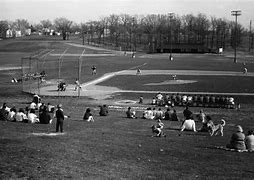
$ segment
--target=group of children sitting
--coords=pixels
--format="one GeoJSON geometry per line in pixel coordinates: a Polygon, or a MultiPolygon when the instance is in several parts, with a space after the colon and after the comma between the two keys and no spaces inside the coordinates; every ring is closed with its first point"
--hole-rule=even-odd
{"type": "Polygon", "coordinates": [[[46,106],[45,104],[40,102],[41,101],[39,96],[38,95],[34,95],[33,97],[33,101],[30,104],[30,105],[24,108],[19,108],[19,110],[17,110],[15,106],[11,108],[10,109],[7,105],[7,103],[3,103],[3,105],[0,110],[0,120],[5,121],[19,122],[30,123],[35,123],[48,124],[52,122],[52,115],[54,111],[54,106],[52,106],[49,102],[46,106]],[[37,110],[39,115],[36,114],[36,112],[37,110]]]}
{"type": "Polygon", "coordinates": [[[230,96],[219,95],[207,94],[206,95],[202,94],[197,95],[187,94],[174,93],[170,95],[171,94],[165,94],[165,96],[163,96],[160,92],[156,94],[156,95],[152,100],[152,105],[165,106],[185,106],[206,107],[226,108],[232,108],[230,109],[240,108],[240,104],[236,104],[234,98],[230,96]]]}

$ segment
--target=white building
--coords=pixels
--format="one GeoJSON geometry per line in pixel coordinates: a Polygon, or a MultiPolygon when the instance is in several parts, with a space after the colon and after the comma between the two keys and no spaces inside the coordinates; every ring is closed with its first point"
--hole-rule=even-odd
{"type": "Polygon", "coordinates": [[[9,28],[6,32],[6,38],[10,38],[13,37],[13,31],[10,29],[9,28]]]}

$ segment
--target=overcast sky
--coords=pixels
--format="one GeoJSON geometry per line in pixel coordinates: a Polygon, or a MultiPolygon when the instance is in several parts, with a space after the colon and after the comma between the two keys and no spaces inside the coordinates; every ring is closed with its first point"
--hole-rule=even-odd
{"type": "Polygon", "coordinates": [[[0,0],[0,20],[14,20],[19,18],[26,19],[31,23],[37,23],[41,20],[48,19],[53,20],[58,17],[65,17],[77,23],[85,22],[91,20],[97,20],[103,16],[107,16],[111,14],[147,15],[148,14],[166,14],[170,12],[173,12],[181,16],[190,13],[194,14],[203,13],[207,15],[208,17],[213,16],[220,18],[225,18],[229,20],[235,20],[235,17],[230,15],[232,10],[242,10],[242,15],[238,17],[238,22],[247,28],[249,28],[250,19],[254,21],[254,0],[0,0]]]}

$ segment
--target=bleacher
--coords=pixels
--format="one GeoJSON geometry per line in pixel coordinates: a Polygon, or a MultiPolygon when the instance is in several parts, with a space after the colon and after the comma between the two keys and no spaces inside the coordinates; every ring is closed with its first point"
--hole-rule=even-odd
{"type": "Polygon", "coordinates": [[[163,96],[163,99],[156,99],[156,104],[154,105],[163,106],[178,106],[207,107],[219,108],[236,109],[240,107],[239,103],[236,103],[233,97],[229,96],[221,95],[205,94],[207,95],[201,94],[194,94],[196,95],[188,94],[182,94],[179,93],[175,94],[170,94],[172,95],[166,94],[168,95],[163,96]]]}

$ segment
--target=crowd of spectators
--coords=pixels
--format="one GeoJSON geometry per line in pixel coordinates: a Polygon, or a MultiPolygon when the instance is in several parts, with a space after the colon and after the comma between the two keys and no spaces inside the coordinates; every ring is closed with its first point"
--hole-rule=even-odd
{"type": "Polygon", "coordinates": [[[182,94],[178,93],[166,94],[164,95],[160,92],[158,92],[155,97],[154,96],[151,103],[152,105],[165,106],[181,106],[206,107],[225,108],[231,109],[235,109],[240,108],[240,104],[235,104],[235,99],[231,96],[220,95],[206,94],[182,94]]]}

